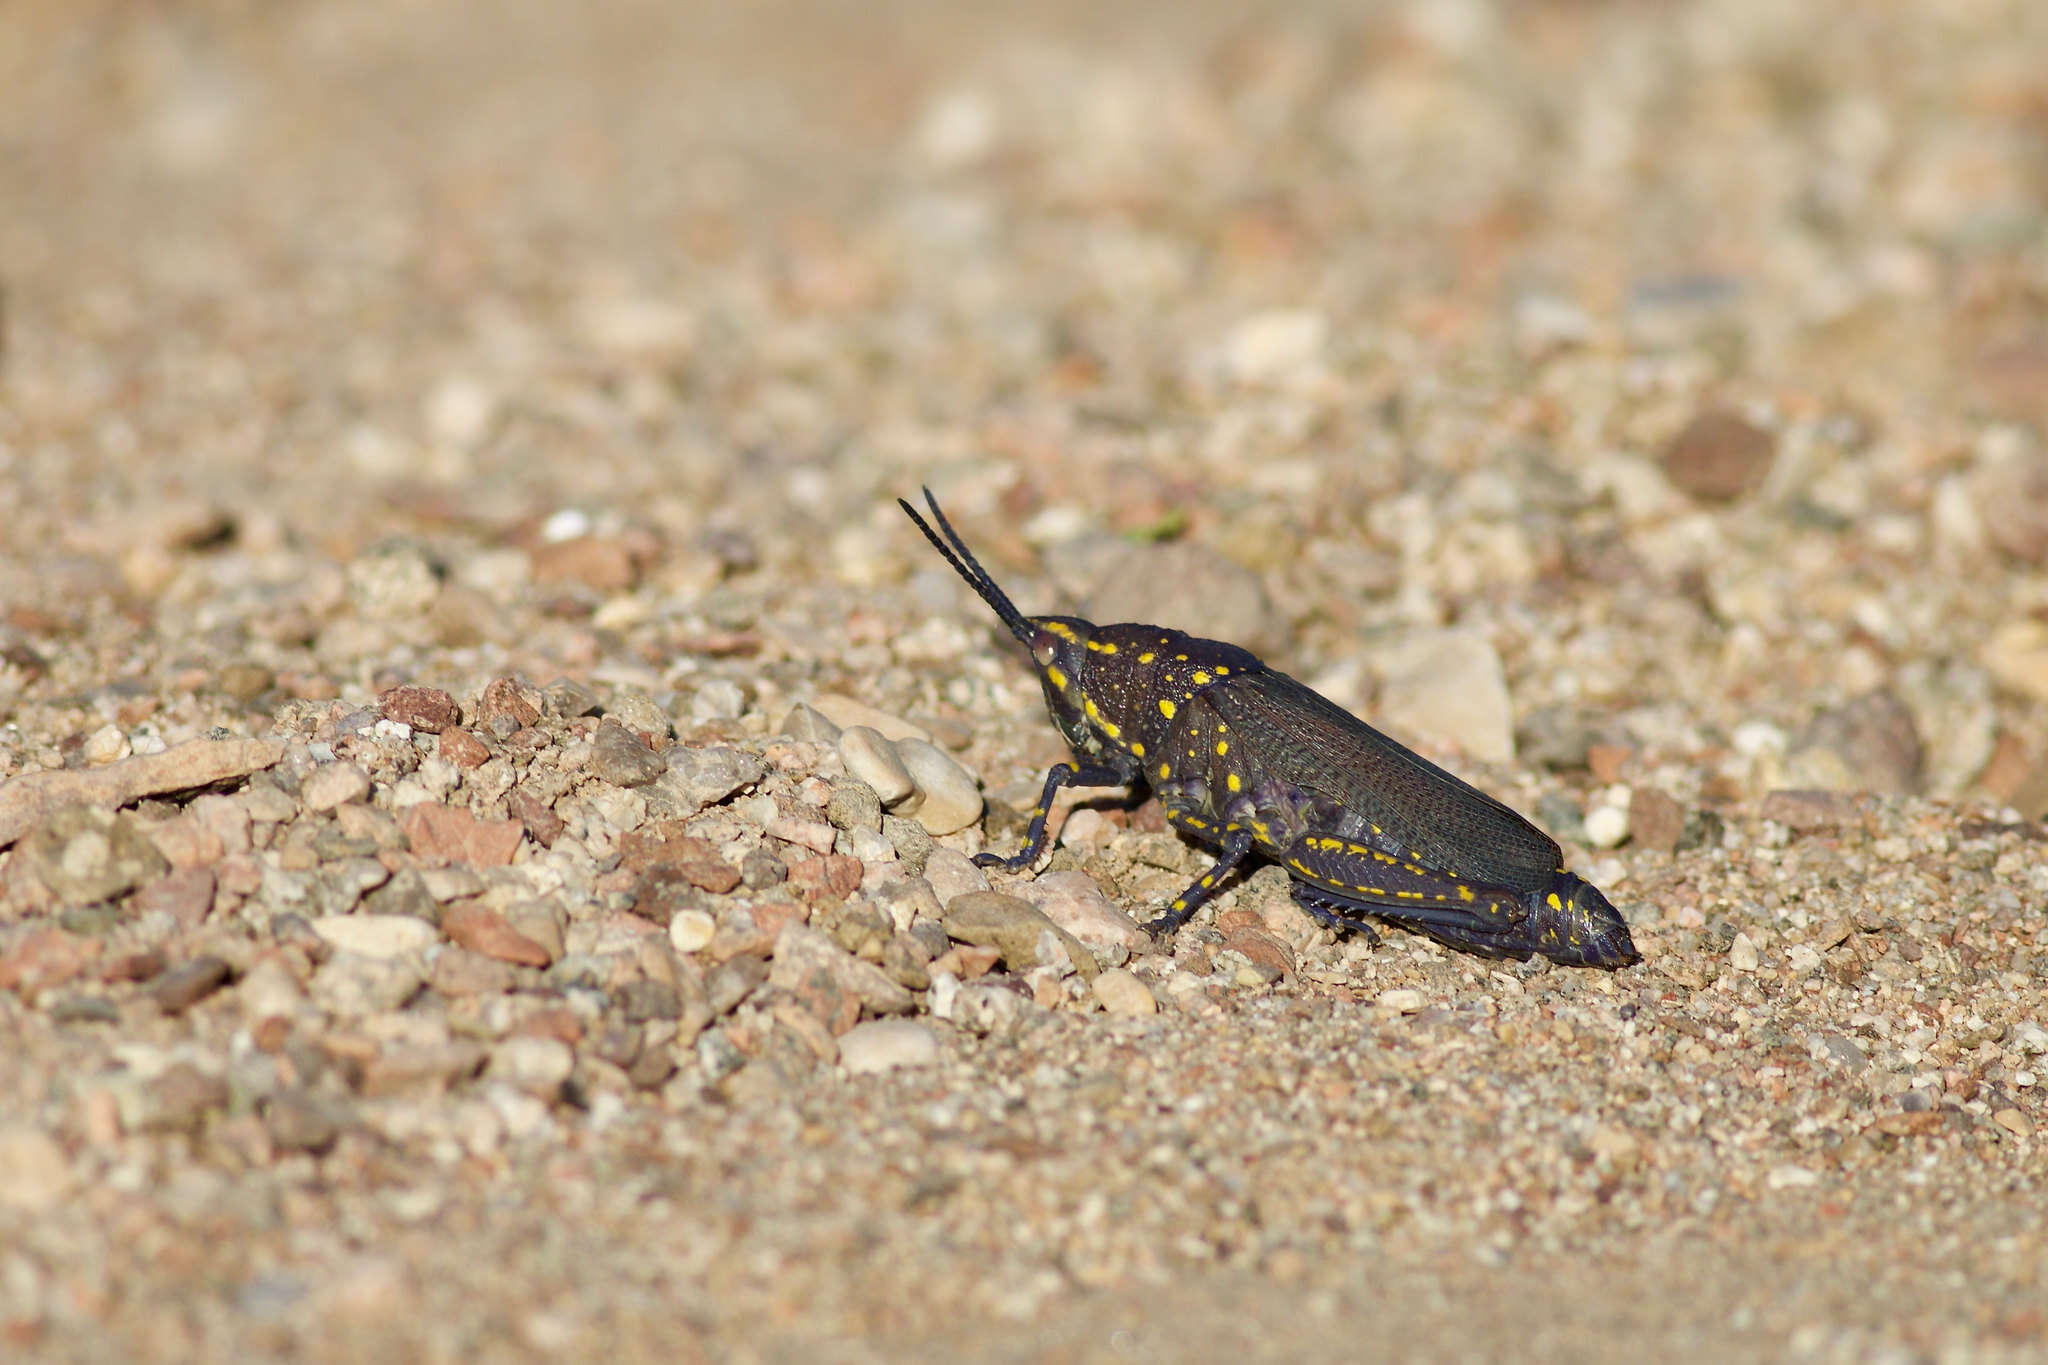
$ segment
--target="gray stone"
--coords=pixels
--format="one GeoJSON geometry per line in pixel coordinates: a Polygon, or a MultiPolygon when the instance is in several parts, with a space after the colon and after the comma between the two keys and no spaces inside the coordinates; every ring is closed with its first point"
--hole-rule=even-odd
{"type": "Polygon", "coordinates": [[[862,780],[835,782],[825,810],[827,820],[836,828],[843,831],[878,832],[881,824],[883,803],[878,792],[862,780]]]}
{"type": "Polygon", "coordinates": [[[1071,965],[1092,981],[1100,966],[1085,946],[1032,905],[1014,897],[994,892],[971,892],[954,898],[947,905],[943,924],[948,935],[957,941],[974,945],[995,947],[1012,971],[1052,964],[1040,951],[1042,936],[1048,935],[1063,948],[1071,965]]]}
{"type": "Polygon", "coordinates": [[[607,718],[593,737],[589,770],[597,779],[622,787],[639,787],[653,782],[668,770],[668,764],[662,755],[655,753],[619,723],[607,718]]]}
{"type": "Polygon", "coordinates": [[[895,1069],[935,1065],[941,1059],[938,1036],[927,1026],[913,1019],[871,1020],[860,1024],[839,1038],[840,1064],[852,1075],[873,1074],[895,1069]]]}
{"type": "Polygon", "coordinates": [[[1017,894],[1038,908],[1056,925],[1091,947],[1120,946],[1133,952],[1150,947],[1150,938],[1130,915],[1110,901],[1087,873],[1076,868],[1047,872],[1017,888],[1017,894]]]}
{"type": "Polygon", "coordinates": [[[411,958],[382,959],[345,951],[337,953],[314,973],[309,990],[314,1003],[338,1017],[348,1019],[386,1013],[402,1008],[425,982],[420,966],[411,958]]]}
{"type": "Polygon", "coordinates": [[[61,906],[80,906],[114,899],[168,872],[171,867],[139,819],[128,813],[118,813],[90,806],[70,806],[58,811],[19,844],[17,871],[28,872],[48,888],[61,906]]]}
{"type": "Polygon", "coordinates": [[[306,810],[314,812],[330,811],[346,803],[360,801],[370,793],[372,783],[367,773],[353,763],[337,762],[318,767],[306,780],[301,789],[301,800],[306,810]]]}

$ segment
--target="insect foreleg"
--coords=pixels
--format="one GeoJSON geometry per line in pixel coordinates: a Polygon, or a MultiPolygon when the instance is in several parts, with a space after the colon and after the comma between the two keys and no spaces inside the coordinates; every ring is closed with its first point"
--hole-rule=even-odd
{"type": "Polygon", "coordinates": [[[1019,853],[1009,858],[987,852],[976,855],[973,860],[976,866],[1001,868],[1008,871],[1018,871],[1031,867],[1042,854],[1047,842],[1047,820],[1056,793],[1064,786],[1096,787],[1125,785],[1133,780],[1133,773],[1104,765],[1082,765],[1066,761],[1050,769],[1036,805],[1030,814],[1024,846],[1019,853]]]}

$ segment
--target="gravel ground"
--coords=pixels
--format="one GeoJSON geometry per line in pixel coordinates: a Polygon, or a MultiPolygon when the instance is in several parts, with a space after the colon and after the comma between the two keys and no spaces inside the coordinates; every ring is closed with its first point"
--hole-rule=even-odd
{"type": "Polygon", "coordinates": [[[1308,6],[1249,22],[1231,7],[607,3],[14,3],[0,45],[0,977],[0,1347],[14,1360],[1694,1359],[1977,1361],[2048,1359],[2048,1009],[2048,75],[2048,9],[2028,1],[1308,6]],[[1241,881],[1168,943],[1136,931],[1210,856],[1164,831],[1157,805],[1089,799],[1038,876],[977,873],[968,854],[1012,847],[1058,741],[1021,653],[893,505],[925,483],[1024,609],[1156,621],[1243,643],[1534,815],[1626,915],[1646,962],[1618,973],[1486,961],[1389,928],[1378,947],[1309,924],[1272,868],[1241,881]]]}

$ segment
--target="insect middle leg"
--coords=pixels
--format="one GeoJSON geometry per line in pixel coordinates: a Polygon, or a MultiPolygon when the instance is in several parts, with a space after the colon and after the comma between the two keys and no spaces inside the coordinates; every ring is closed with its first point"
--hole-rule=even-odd
{"type": "Polygon", "coordinates": [[[1020,852],[1009,858],[987,852],[976,855],[972,861],[980,867],[997,867],[1007,871],[1018,871],[1031,867],[1043,853],[1047,842],[1047,819],[1056,793],[1064,786],[1118,786],[1131,782],[1135,774],[1104,765],[1083,765],[1065,761],[1050,768],[1037,803],[1030,815],[1024,846],[1020,852]]]}
{"type": "MultiPolygon", "coordinates": [[[[1173,933],[1212,897],[1217,887],[1249,854],[1254,844],[1251,832],[1232,823],[1221,830],[1222,848],[1216,863],[1200,878],[1172,902],[1165,913],[1143,926],[1150,933],[1159,937],[1173,933]]],[[[1218,833],[1214,825],[1204,822],[1187,823],[1169,807],[1167,813],[1172,823],[1208,838],[1216,838],[1218,833]]]]}

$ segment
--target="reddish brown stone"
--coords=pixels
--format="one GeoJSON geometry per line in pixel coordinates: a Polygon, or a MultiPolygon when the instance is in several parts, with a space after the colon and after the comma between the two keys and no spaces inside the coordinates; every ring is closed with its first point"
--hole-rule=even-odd
{"type": "Polygon", "coordinates": [[[416,731],[440,734],[460,723],[460,708],[453,695],[438,689],[414,685],[401,685],[385,691],[379,699],[383,714],[388,719],[409,725],[416,731]]]}
{"type": "Polygon", "coordinates": [[[529,791],[515,788],[507,797],[508,813],[523,825],[529,835],[541,846],[551,847],[566,829],[565,822],[555,813],[550,805],[529,791]]]}
{"type": "Polygon", "coordinates": [[[511,967],[502,962],[456,945],[443,950],[436,958],[429,984],[433,990],[445,996],[458,997],[501,994],[511,991],[519,981],[511,967]]]}
{"type": "Polygon", "coordinates": [[[1650,787],[1637,787],[1632,790],[1629,809],[1631,835],[1636,846],[1669,854],[1675,851],[1683,830],[1685,812],[1681,804],[1661,790],[1650,787]]]}
{"type": "Polygon", "coordinates": [[[109,982],[129,982],[147,980],[161,974],[170,965],[162,950],[153,948],[119,955],[107,962],[101,973],[102,980],[109,982]]]}
{"type": "Polygon", "coordinates": [[[494,723],[502,717],[519,726],[531,726],[541,718],[543,697],[538,690],[514,678],[499,678],[486,685],[479,704],[479,724],[497,734],[494,723]]]}
{"type": "Polygon", "coordinates": [[[1238,951],[1252,963],[1270,967],[1287,975],[1293,975],[1296,971],[1294,956],[1288,946],[1264,928],[1240,928],[1226,936],[1224,945],[1226,949],[1238,951]]]}
{"type": "Polygon", "coordinates": [[[529,1014],[516,1025],[513,1031],[516,1035],[554,1038],[573,1047],[582,1040],[584,1029],[582,1020],[574,1011],[566,1007],[547,1007],[529,1014]]]}
{"type": "Polygon", "coordinates": [[[829,854],[800,860],[789,865],[788,883],[808,895],[828,892],[843,898],[852,895],[860,886],[865,871],[861,859],[847,855],[829,854]]]}
{"type": "Polygon", "coordinates": [[[168,970],[149,984],[148,993],[166,1013],[180,1012],[209,995],[229,979],[231,970],[227,962],[217,956],[201,955],[168,970]]]}
{"type": "Polygon", "coordinates": [[[1674,485],[1695,498],[1705,501],[1730,502],[1755,492],[1767,476],[1775,456],[1775,438],[1772,433],[1727,410],[1709,409],[1698,414],[1669,442],[1662,455],[1663,470],[1674,485]]]}
{"type": "Polygon", "coordinates": [[[632,550],[623,540],[609,537],[584,536],[540,546],[532,554],[534,578],[539,583],[574,581],[599,591],[614,592],[630,589],[637,581],[638,570],[632,550]]]}
{"type": "Polygon", "coordinates": [[[490,751],[481,740],[469,731],[459,728],[449,728],[440,733],[437,745],[438,755],[461,769],[473,769],[480,766],[490,758],[490,751]]]}
{"type": "Polygon", "coordinates": [[[694,885],[703,890],[716,894],[725,894],[734,890],[742,880],[742,872],[717,857],[690,860],[680,865],[683,875],[694,885]]]}
{"type": "Polygon", "coordinates": [[[159,910],[170,915],[186,928],[195,927],[204,921],[214,907],[216,884],[214,872],[209,867],[188,867],[151,882],[135,892],[128,903],[129,909],[136,914],[159,910]]]}
{"type": "Polygon", "coordinates": [[[1626,765],[1633,756],[1634,750],[1626,745],[1594,743],[1587,747],[1586,762],[1594,777],[1602,783],[1613,783],[1619,780],[1626,765]]]}
{"type": "Polygon", "coordinates": [[[928,971],[933,974],[949,973],[963,980],[974,979],[987,974],[1001,958],[1001,950],[993,946],[982,946],[956,944],[931,962],[928,971]]]}
{"type": "Polygon", "coordinates": [[[552,959],[544,946],[512,927],[498,911],[479,901],[464,901],[448,906],[443,913],[441,926],[445,934],[456,944],[493,959],[524,966],[547,967],[552,959]]]}
{"type": "Polygon", "coordinates": [[[34,999],[40,991],[64,984],[79,976],[100,952],[101,944],[98,939],[78,937],[54,928],[30,932],[0,959],[0,990],[15,990],[25,1001],[34,999]]]}
{"type": "Polygon", "coordinates": [[[477,866],[503,866],[511,861],[526,831],[518,820],[479,820],[466,810],[424,803],[410,807],[401,822],[414,854],[426,862],[465,863],[477,866]]]}
{"type": "Polygon", "coordinates": [[[1863,806],[1854,796],[1827,791],[1781,790],[1767,794],[1762,805],[1761,816],[1795,831],[1807,831],[1861,823],[1863,806]]]}
{"type": "Polygon", "coordinates": [[[218,861],[225,855],[225,847],[221,836],[189,809],[171,819],[146,827],[146,831],[159,850],[174,868],[205,867],[218,861]]]}

